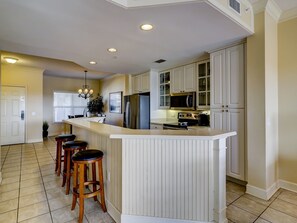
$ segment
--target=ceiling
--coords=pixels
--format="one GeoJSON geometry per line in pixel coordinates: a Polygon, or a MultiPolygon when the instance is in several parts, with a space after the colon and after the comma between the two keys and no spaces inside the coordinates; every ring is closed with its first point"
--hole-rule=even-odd
{"type": "MultiPolygon", "coordinates": [[[[194,1],[186,3],[145,7],[126,8],[104,0],[50,0],[30,0],[26,1],[12,0],[0,0],[0,49],[2,53],[2,57],[10,55],[19,58],[18,64],[28,66],[39,67],[45,70],[44,75],[72,77],[83,77],[83,71],[87,68],[89,78],[98,79],[117,73],[132,74],[141,73],[153,68],[158,69],[164,69],[194,60],[206,52],[246,37],[248,32],[203,1],[194,1]],[[139,26],[144,23],[150,23],[154,25],[154,29],[149,32],[140,30],[139,26]],[[115,47],[118,51],[112,54],[106,50],[111,47],[115,47]],[[158,64],[153,62],[159,59],[166,59],[166,63],[158,64]],[[90,60],[97,61],[96,65],[89,65],[90,60]]],[[[291,7],[290,3],[285,4],[280,2],[296,2],[296,0],[278,0],[284,7],[291,7]]]]}

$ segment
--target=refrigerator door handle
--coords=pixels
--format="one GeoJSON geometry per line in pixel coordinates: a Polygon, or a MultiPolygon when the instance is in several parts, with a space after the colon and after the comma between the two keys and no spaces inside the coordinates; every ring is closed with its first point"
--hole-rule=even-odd
{"type": "Polygon", "coordinates": [[[130,110],[130,102],[127,102],[126,107],[125,113],[125,117],[126,127],[129,128],[131,127],[130,118],[129,119],[131,111],[130,110]]]}

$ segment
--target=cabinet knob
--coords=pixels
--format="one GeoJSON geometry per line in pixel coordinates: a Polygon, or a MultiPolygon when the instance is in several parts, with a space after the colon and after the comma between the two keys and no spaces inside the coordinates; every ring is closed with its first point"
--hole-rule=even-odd
{"type": "Polygon", "coordinates": [[[222,108],[224,108],[224,105],[222,105],[222,108]]]}
{"type": "Polygon", "coordinates": [[[224,110],[221,111],[224,112],[224,110]]]}
{"type": "Polygon", "coordinates": [[[228,105],[225,106],[228,108],[228,105]]]}
{"type": "Polygon", "coordinates": [[[225,111],[228,112],[228,110],[225,111]]]}

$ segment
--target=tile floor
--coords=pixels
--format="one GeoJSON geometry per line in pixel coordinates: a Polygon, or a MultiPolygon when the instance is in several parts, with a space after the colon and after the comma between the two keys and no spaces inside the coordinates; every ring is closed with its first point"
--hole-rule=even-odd
{"type": "MultiPolygon", "coordinates": [[[[2,173],[4,178],[0,190],[0,223],[13,223],[17,222],[28,223],[48,223],[77,222],[78,212],[78,205],[74,211],[70,210],[72,199],[72,195],[65,195],[64,188],[61,188],[61,177],[57,177],[54,173],[54,160],[56,148],[55,142],[52,138],[42,143],[40,143],[6,146],[2,146],[2,173]]],[[[227,216],[230,223],[248,223],[252,222],[259,223],[297,223],[297,194],[286,190],[280,189],[270,200],[265,201],[247,194],[245,194],[245,187],[227,181],[227,216]]],[[[84,222],[93,223],[114,223],[113,219],[107,213],[103,213],[99,205],[91,199],[86,199],[84,222]]]]}
{"type": "Polygon", "coordinates": [[[260,223],[297,223],[297,194],[283,189],[278,190],[273,196],[270,200],[266,201],[255,197],[245,193],[245,187],[227,181],[227,217],[231,223],[253,223],[251,222],[260,223]]]}
{"type": "MultiPolygon", "coordinates": [[[[77,222],[78,214],[78,204],[73,212],[70,208],[72,201],[72,194],[65,195],[65,189],[61,187],[61,177],[57,177],[54,173],[54,161],[56,146],[54,139],[49,139],[43,143],[25,144],[21,145],[3,146],[1,152],[3,181],[0,187],[0,223],[14,223],[18,222],[27,223],[48,223],[77,222]]],[[[113,219],[107,213],[103,213],[99,205],[92,199],[85,199],[84,223],[114,223],[113,219]]]]}

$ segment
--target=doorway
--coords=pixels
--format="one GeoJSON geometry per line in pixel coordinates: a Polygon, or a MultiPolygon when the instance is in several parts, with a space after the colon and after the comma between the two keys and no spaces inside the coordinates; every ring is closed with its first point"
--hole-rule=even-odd
{"type": "Polygon", "coordinates": [[[6,86],[2,86],[1,89],[1,141],[2,145],[25,143],[25,88],[23,87],[6,86]]]}

